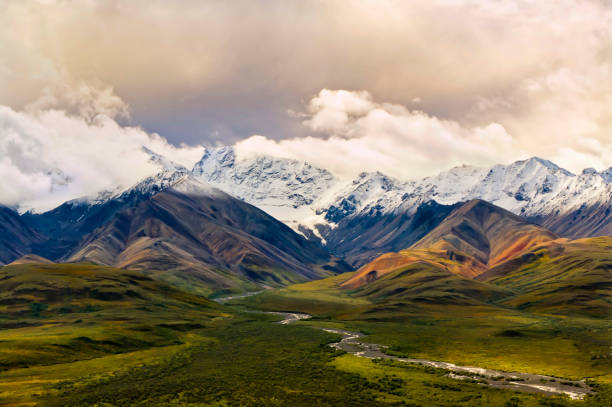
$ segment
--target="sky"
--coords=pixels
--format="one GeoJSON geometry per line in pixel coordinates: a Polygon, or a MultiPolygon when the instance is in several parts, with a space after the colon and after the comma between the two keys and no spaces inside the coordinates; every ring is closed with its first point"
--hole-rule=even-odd
{"type": "Polygon", "coordinates": [[[189,167],[198,160],[207,146],[234,145],[241,156],[269,154],[309,161],[342,177],[378,170],[402,179],[421,178],[461,164],[486,166],[538,155],[576,173],[590,166],[600,170],[612,166],[612,3],[608,0],[359,0],[173,1],[155,0],[0,0],[0,180],[0,203],[23,209],[47,210],[68,199],[94,195],[101,190],[128,186],[154,171],[143,146],[189,167]]]}

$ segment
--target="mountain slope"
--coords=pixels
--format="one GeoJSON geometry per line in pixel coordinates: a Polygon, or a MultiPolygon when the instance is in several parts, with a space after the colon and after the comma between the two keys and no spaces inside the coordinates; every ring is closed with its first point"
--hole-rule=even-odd
{"type": "Polygon", "coordinates": [[[315,167],[305,162],[268,156],[256,156],[243,159],[239,159],[234,147],[221,147],[212,149],[207,149],[203,157],[193,168],[192,174],[202,180],[261,209],[297,230],[299,224],[309,224],[309,218],[318,218],[313,210],[312,204],[323,196],[339,182],[328,170],[315,167]]]}
{"type": "Polygon", "coordinates": [[[571,238],[576,238],[592,236],[612,236],[612,201],[609,202],[599,202],[588,205],[584,204],[572,210],[557,215],[539,216],[534,216],[529,219],[545,227],[555,231],[560,235],[571,238]]]}
{"type": "Polygon", "coordinates": [[[494,267],[477,277],[477,280],[490,283],[513,290],[517,295],[505,301],[506,305],[532,311],[542,311],[552,313],[574,313],[600,317],[609,317],[612,313],[612,237],[598,237],[571,241],[559,240],[535,247],[519,257],[494,267]]]}
{"type": "Polygon", "coordinates": [[[401,250],[412,245],[436,227],[455,209],[458,205],[441,205],[434,201],[429,201],[419,206],[414,214],[410,215],[406,212],[397,214],[385,214],[373,208],[367,215],[352,216],[340,220],[337,226],[326,235],[326,242],[329,247],[333,247],[336,252],[342,253],[346,261],[356,268],[367,263],[382,254],[401,250]]]}
{"type": "Polygon", "coordinates": [[[154,196],[138,205],[116,214],[105,226],[95,231],[68,260],[72,262],[86,261],[132,269],[164,270],[198,279],[213,290],[240,288],[245,283],[276,286],[330,275],[335,271],[344,271],[343,267],[336,270],[333,265],[320,266],[333,261],[328,252],[315,242],[308,241],[285,225],[258,209],[219,190],[205,184],[191,177],[187,177],[171,188],[154,196]]]}
{"type": "Polygon", "coordinates": [[[149,150],[145,150],[151,157],[151,163],[158,167],[158,173],[144,179],[135,185],[125,190],[103,192],[93,199],[83,198],[66,202],[54,209],[41,214],[28,212],[21,216],[23,220],[33,229],[37,230],[44,238],[32,245],[31,252],[54,260],[58,260],[64,257],[74,249],[85,236],[104,224],[117,213],[127,208],[138,204],[156,193],[169,187],[188,175],[188,171],[183,167],[156,154],[149,150]]]}
{"type": "Polygon", "coordinates": [[[37,244],[44,240],[43,236],[26,224],[16,211],[0,205],[0,265],[8,263],[32,251],[32,246],[37,244]]]}
{"type": "Polygon", "coordinates": [[[397,253],[387,253],[364,266],[350,279],[342,285],[347,288],[357,288],[371,283],[398,269],[414,263],[428,264],[457,275],[472,278],[482,273],[493,266],[516,256],[536,245],[556,239],[556,235],[549,231],[531,223],[503,209],[481,200],[473,200],[462,205],[449,214],[440,224],[412,246],[397,253]]]}
{"type": "Polygon", "coordinates": [[[416,303],[472,305],[481,303],[537,312],[605,318],[612,314],[612,237],[600,237],[571,240],[557,237],[551,232],[484,201],[474,200],[463,205],[454,211],[437,227],[408,249],[384,254],[361,268],[338,287],[375,301],[383,301],[386,306],[405,302],[416,303]]]}
{"type": "MultiPolygon", "coordinates": [[[[414,304],[449,305],[477,305],[499,300],[511,295],[511,291],[504,288],[461,277],[435,264],[427,262],[413,262],[397,268],[380,278],[376,278],[354,290],[353,295],[360,297],[364,297],[377,302],[383,301],[389,306],[407,302],[414,304]]],[[[346,289],[351,283],[340,286],[346,289]]]]}
{"type": "Polygon", "coordinates": [[[420,206],[432,200],[447,206],[474,199],[485,200],[552,230],[562,236],[573,238],[589,236],[607,235],[612,233],[612,178],[610,170],[601,172],[586,169],[581,175],[575,175],[547,160],[535,157],[505,165],[482,168],[464,165],[421,180],[401,181],[380,173],[363,173],[351,180],[337,179],[327,171],[302,162],[268,156],[241,158],[231,146],[209,150],[193,170],[195,175],[273,215],[307,237],[320,239],[334,252],[342,256],[355,266],[361,266],[377,254],[398,249],[390,241],[397,240],[404,244],[412,242],[403,238],[406,230],[401,227],[411,220],[420,206]],[[354,257],[364,247],[371,251],[369,255],[354,257]],[[372,228],[384,228],[384,233],[368,233],[372,228]],[[367,229],[358,225],[371,225],[367,229]]]}
{"type": "Polygon", "coordinates": [[[473,257],[485,267],[488,268],[515,256],[523,251],[540,243],[556,239],[556,235],[546,229],[530,223],[510,212],[482,200],[473,200],[463,205],[448,216],[441,224],[412,246],[413,249],[429,248],[463,253],[473,257]]]}

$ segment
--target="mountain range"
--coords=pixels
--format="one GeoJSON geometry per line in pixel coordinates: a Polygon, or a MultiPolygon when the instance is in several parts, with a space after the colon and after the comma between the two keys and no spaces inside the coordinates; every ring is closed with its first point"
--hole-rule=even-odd
{"type": "Polygon", "coordinates": [[[349,264],[358,267],[382,253],[408,247],[419,239],[458,203],[476,199],[482,199],[547,228],[565,238],[612,235],[612,168],[601,172],[586,168],[582,174],[576,175],[546,160],[536,157],[506,165],[498,165],[488,168],[469,166],[456,167],[435,176],[413,181],[402,181],[378,172],[360,174],[353,180],[343,180],[333,176],[329,171],[294,160],[260,156],[240,159],[232,147],[221,147],[208,151],[193,169],[194,175],[217,187],[262,209],[307,237],[320,239],[332,252],[344,257],[349,264]],[[426,211],[429,224],[424,230],[419,220],[426,211]],[[432,214],[441,211],[441,216],[432,214]]]}
{"type": "MultiPolygon", "coordinates": [[[[433,250],[445,253],[446,261],[453,261],[458,275],[473,278],[517,253],[549,240],[612,235],[612,168],[602,172],[588,169],[578,176],[538,157],[489,168],[461,166],[422,180],[403,181],[378,173],[363,173],[351,180],[340,179],[327,170],[299,161],[268,156],[240,157],[232,146],[207,149],[201,160],[190,170],[147,149],[158,171],[128,189],[102,192],[98,196],[69,201],[48,212],[19,214],[10,208],[0,207],[0,223],[4,230],[0,237],[0,263],[6,264],[30,254],[61,262],[91,262],[108,266],[162,272],[164,279],[187,286],[202,284],[206,292],[233,291],[283,285],[327,276],[366,265],[381,255],[410,250],[413,257],[429,259],[433,250]],[[503,236],[508,229],[514,231],[512,236],[503,236]]],[[[439,257],[433,264],[442,264],[439,257]]]]}
{"type": "Polygon", "coordinates": [[[463,305],[493,304],[517,309],[550,313],[576,314],[600,317],[609,316],[612,311],[612,237],[585,238],[574,240],[559,237],[547,229],[529,222],[501,208],[481,200],[472,200],[459,206],[435,228],[410,247],[398,252],[385,253],[363,267],[338,285],[339,290],[350,291],[353,296],[366,297],[378,303],[378,308],[410,304],[463,305]]]}

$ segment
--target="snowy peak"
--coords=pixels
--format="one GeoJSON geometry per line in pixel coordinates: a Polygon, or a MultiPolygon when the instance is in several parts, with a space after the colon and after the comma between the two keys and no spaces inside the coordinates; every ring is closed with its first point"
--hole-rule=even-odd
{"type": "Polygon", "coordinates": [[[560,167],[554,163],[548,160],[543,159],[539,157],[533,157],[522,161],[518,161],[511,165],[517,166],[521,166],[525,168],[529,168],[533,169],[537,167],[542,166],[547,168],[553,171],[559,171],[563,173],[568,176],[575,175],[570,172],[560,167]]]}
{"type": "Polygon", "coordinates": [[[234,167],[236,157],[235,152],[233,147],[226,146],[212,149],[206,149],[204,154],[200,161],[195,164],[192,173],[196,176],[201,176],[206,173],[208,178],[217,178],[222,176],[225,169],[234,167]]]}
{"type": "Polygon", "coordinates": [[[612,169],[602,173],[587,171],[579,177],[544,158],[535,157],[489,168],[463,165],[420,180],[405,182],[378,172],[362,173],[352,180],[338,180],[327,170],[314,167],[304,162],[267,156],[240,158],[231,147],[208,149],[193,171],[194,175],[228,193],[257,206],[289,224],[297,230],[301,225],[313,229],[318,223],[333,227],[344,219],[360,216],[372,217],[392,213],[414,213],[420,204],[433,200],[445,206],[474,199],[482,199],[520,215],[534,216],[571,210],[585,203],[609,202],[611,189],[606,186],[612,178],[612,169]]]}
{"type": "Polygon", "coordinates": [[[150,156],[150,162],[158,167],[160,171],[172,172],[179,171],[188,171],[185,167],[165,157],[154,152],[146,147],[142,146],[142,150],[150,156]]]}
{"type": "Polygon", "coordinates": [[[181,165],[143,146],[142,150],[151,157],[149,161],[154,167],[156,172],[140,181],[136,184],[127,188],[124,186],[118,186],[113,190],[102,191],[95,198],[82,198],[71,201],[68,203],[79,205],[97,205],[102,204],[114,199],[122,200],[134,194],[147,195],[152,195],[168,188],[190,173],[188,169],[181,165]]]}
{"type": "Polygon", "coordinates": [[[137,192],[143,195],[152,195],[158,192],[162,191],[171,187],[184,178],[189,176],[189,171],[183,168],[183,170],[171,171],[165,169],[152,176],[146,178],[131,188],[123,192],[121,195],[137,192]]]}
{"type": "Polygon", "coordinates": [[[200,161],[194,166],[193,175],[230,194],[270,212],[273,216],[286,221],[293,217],[288,213],[293,209],[297,209],[311,205],[338,180],[327,170],[315,167],[306,162],[263,155],[243,158],[238,157],[235,151],[231,146],[212,149],[208,149],[200,161]]]}
{"type": "Polygon", "coordinates": [[[356,178],[349,183],[339,183],[333,195],[328,194],[327,199],[319,203],[318,212],[325,212],[325,219],[330,222],[335,223],[349,216],[365,211],[372,211],[379,212],[385,208],[390,208],[395,206],[401,201],[401,197],[405,188],[405,183],[379,172],[364,172],[359,174],[356,178]]]}
{"type": "Polygon", "coordinates": [[[170,188],[189,194],[206,195],[223,192],[252,204],[305,235],[314,235],[325,241],[327,234],[346,220],[350,223],[353,219],[376,218],[392,214],[414,214],[419,206],[433,200],[442,205],[450,205],[475,199],[482,199],[519,215],[536,218],[573,212],[585,205],[608,205],[612,199],[612,168],[602,172],[587,169],[577,176],[547,160],[535,157],[505,165],[497,165],[487,168],[465,165],[452,168],[433,176],[413,181],[402,181],[378,172],[365,172],[350,180],[337,179],[330,171],[302,161],[265,155],[241,157],[234,147],[209,148],[191,171],[148,149],[143,149],[150,157],[158,171],[129,189],[119,189],[100,194],[97,199],[88,201],[89,206],[115,199],[127,202],[135,197],[145,197],[170,188]]]}
{"type": "Polygon", "coordinates": [[[593,176],[600,177],[606,183],[612,183],[612,167],[609,168],[600,172],[593,168],[587,168],[583,170],[581,175],[584,176],[593,176]]]}
{"type": "Polygon", "coordinates": [[[601,172],[600,175],[607,183],[612,183],[612,167],[608,168],[608,169],[601,172]]]}

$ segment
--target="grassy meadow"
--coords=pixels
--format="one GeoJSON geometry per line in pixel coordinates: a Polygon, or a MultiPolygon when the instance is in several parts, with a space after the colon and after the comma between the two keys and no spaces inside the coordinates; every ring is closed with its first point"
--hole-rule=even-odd
{"type": "Polygon", "coordinates": [[[484,303],[476,305],[441,305],[395,298],[380,301],[377,297],[358,295],[349,290],[338,290],[337,285],[345,279],[345,275],[333,278],[296,285],[280,290],[265,292],[252,297],[235,300],[234,303],[260,309],[304,312],[313,315],[313,319],[303,323],[321,326],[333,326],[368,333],[367,341],[389,346],[387,352],[399,356],[445,361],[462,365],[469,365],[509,371],[518,371],[577,379],[590,378],[602,383],[612,384],[612,321],[608,318],[537,313],[484,303]]]}
{"type": "Polygon", "coordinates": [[[230,317],[216,319],[204,327],[194,329],[180,335],[181,343],[104,356],[74,362],[7,370],[0,375],[3,405],[79,406],[163,406],[174,405],[197,406],[494,406],[602,406],[610,400],[607,390],[580,402],[565,399],[484,387],[478,384],[450,379],[444,370],[360,358],[334,350],[327,344],[339,340],[338,336],[302,324],[288,325],[275,324],[273,315],[233,312],[230,317]]]}
{"type": "Polygon", "coordinates": [[[382,302],[344,290],[337,290],[337,285],[351,275],[342,275],[234,300],[225,306],[180,290],[141,273],[89,265],[23,265],[0,268],[0,306],[2,311],[0,337],[0,406],[14,406],[372,406],[608,406],[612,401],[612,384],[609,354],[609,324],[603,319],[539,315],[486,305],[454,306],[434,306],[430,304],[382,302]],[[387,351],[393,354],[574,378],[589,377],[598,392],[582,401],[497,389],[449,378],[444,370],[400,363],[359,358],[327,346],[341,337],[312,327],[340,327],[359,330],[369,335],[365,340],[390,346],[387,351]],[[244,311],[245,304],[250,308],[308,312],[314,319],[287,325],[274,323],[280,316],[244,311]]]}

